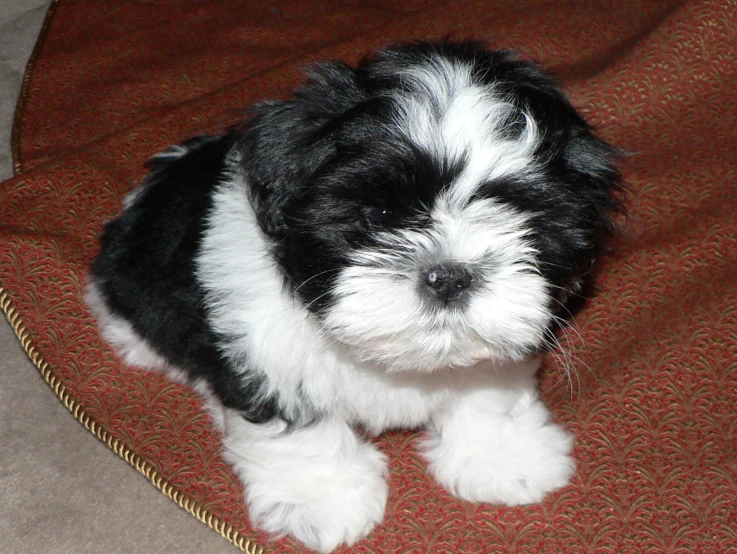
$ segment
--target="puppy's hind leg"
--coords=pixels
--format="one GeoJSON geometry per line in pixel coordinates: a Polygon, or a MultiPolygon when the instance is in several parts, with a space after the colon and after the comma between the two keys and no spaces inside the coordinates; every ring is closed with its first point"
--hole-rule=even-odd
{"type": "Polygon", "coordinates": [[[297,429],[289,429],[283,421],[276,420],[263,424],[249,423],[235,410],[227,410],[225,421],[224,456],[243,483],[250,517],[257,526],[278,535],[291,535],[311,548],[323,552],[329,552],[342,543],[350,545],[368,534],[383,518],[387,496],[386,458],[372,446],[362,442],[345,422],[337,419],[325,419],[297,429]]]}
{"type": "Polygon", "coordinates": [[[85,299],[87,305],[97,321],[98,327],[104,339],[115,348],[122,359],[129,365],[159,371],[167,371],[173,380],[179,382],[185,382],[183,373],[171,367],[162,356],[156,353],[146,341],[136,333],[131,324],[120,316],[114,314],[108,306],[106,299],[94,279],[90,278],[86,284],[85,299]]]}

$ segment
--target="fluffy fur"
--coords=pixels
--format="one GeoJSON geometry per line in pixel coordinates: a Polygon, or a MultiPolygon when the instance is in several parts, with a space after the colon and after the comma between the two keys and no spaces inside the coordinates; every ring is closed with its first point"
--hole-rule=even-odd
{"type": "Polygon", "coordinates": [[[256,524],[276,534],[290,534],[320,552],[357,541],[382,519],[387,496],[385,457],[353,432],[358,426],[375,435],[391,428],[426,428],[423,452],[434,475],[452,494],[470,501],[512,505],[534,502],[566,484],[574,471],[571,436],[553,422],[536,393],[535,374],[558,314],[579,294],[611,229],[620,189],[615,150],[597,137],[540,67],[474,43],[404,44],[377,53],[354,68],[338,63],[324,63],[308,70],[308,81],[288,100],[257,105],[253,119],[220,137],[196,137],[151,159],[148,179],[125,199],[123,213],[105,226],[100,254],[92,266],[87,298],[105,336],[129,364],[167,371],[176,378],[187,378],[206,399],[212,416],[224,434],[224,454],[244,484],[250,514],[256,524]]]}

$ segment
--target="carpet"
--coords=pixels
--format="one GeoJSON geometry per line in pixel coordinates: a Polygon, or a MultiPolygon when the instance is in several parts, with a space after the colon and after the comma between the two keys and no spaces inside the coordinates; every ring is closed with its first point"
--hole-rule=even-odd
{"type": "Polygon", "coordinates": [[[415,448],[417,433],[391,432],[376,442],[390,458],[390,496],[385,522],[349,552],[728,552],[737,550],[737,266],[737,31],[735,2],[624,2],[464,1],[352,2],[128,1],[57,0],[29,69],[13,137],[16,177],[0,185],[0,303],[34,364],[74,416],[171,499],[246,552],[301,552],[301,547],[289,539],[273,540],[250,527],[238,483],[219,455],[219,439],[196,395],[158,375],[124,367],[101,340],[81,300],[85,269],[97,250],[96,237],[103,222],[118,211],[122,197],[143,175],[142,161],[168,144],[201,132],[216,132],[232,122],[241,108],[259,100],[282,97],[300,80],[299,66],[331,57],[355,61],[373,47],[408,38],[482,37],[496,46],[516,48],[553,70],[570,96],[609,141],[630,152],[623,169],[631,191],[628,215],[608,257],[600,262],[595,296],[577,316],[576,332],[560,337],[579,376],[569,385],[559,358],[550,356],[541,373],[541,390],[557,419],[577,436],[578,473],[571,485],[534,506],[509,509],[454,501],[431,480],[415,448]]]}

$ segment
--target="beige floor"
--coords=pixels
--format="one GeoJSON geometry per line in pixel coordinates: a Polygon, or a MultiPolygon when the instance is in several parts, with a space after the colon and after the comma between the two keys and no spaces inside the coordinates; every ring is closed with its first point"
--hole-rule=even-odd
{"type": "MultiPolygon", "coordinates": [[[[218,535],[179,508],[83,428],[66,410],[27,359],[10,328],[3,320],[0,324],[0,553],[4,554],[191,553],[230,553],[238,551],[218,535]]],[[[49,4],[49,0],[0,0],[0,182],[11,177],[10,132],[13,113],[24,69],[49,4]]]]}

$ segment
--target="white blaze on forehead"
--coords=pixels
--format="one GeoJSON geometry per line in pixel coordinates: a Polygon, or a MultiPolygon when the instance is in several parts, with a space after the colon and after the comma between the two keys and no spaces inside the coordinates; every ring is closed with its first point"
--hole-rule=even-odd
{"type": "Polygon", "coordinates": [[[402,133],[415,144],[440,162],[449,165],[460,163],[463,169],[446,192],[449,205],[461,207],[469,202],[477,188],[486,182],[508,176],[535,173],[534,153],[539,144],[540,134],[532,117],[522,111],[524,130],[509,134],[509,124],[520,117],[512,117],[519,108],[499,95],[492,86],[482,86],[473,82],[473,68],[467,64],[437,58],[424,65],[414,67],[403,73],[407,83],[405,90],[396,97],[399,110],[397,123],[402,133]]]}
{"type": "Polygon", "coordinates": [[[416,101],[417,108],[423,105],[429,108],[437,108],[442,109],[450,103],[459,92],[473,85],[472,67],[467,64],[452,61],[442,58],[437,58],[426,61],[428,63],[412,65],[400,73],[404,86],[402,92],[397,95],[400,100],[410,98],[416,101]]]}
{"type": "MultiPolygon", "coordinates": [[[[487,259],[498,265],[521,263],[534,264],[536,252],[528,241],[529,230],[526,224],[526,218],[510,207],[496,202],[490,199],[482,199],[471,203],[463,204],[455,203],[450,193],[439,198],[431,212],[434,233],[439,237],[436,243],[439,247],[433,254],[441,261],[449,259],[467,263],[479,262],[487,259]]],[[[452,187],[449,192],[456,190],[452,187]]]]}

